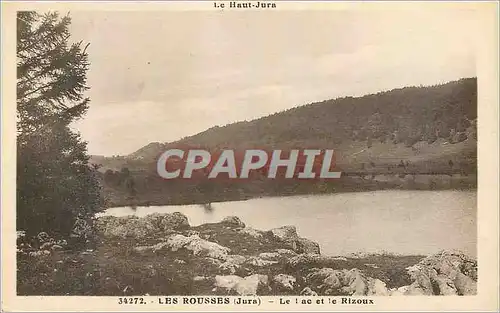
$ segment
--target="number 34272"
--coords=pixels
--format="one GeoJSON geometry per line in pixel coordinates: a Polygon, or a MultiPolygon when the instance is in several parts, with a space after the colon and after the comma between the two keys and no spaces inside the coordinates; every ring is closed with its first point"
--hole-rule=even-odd
{"type": "Polygon", "coordinates": [[[138,297],[122,297],[118,298],[118,304],[146,304],[144,298],[138,297]]]}

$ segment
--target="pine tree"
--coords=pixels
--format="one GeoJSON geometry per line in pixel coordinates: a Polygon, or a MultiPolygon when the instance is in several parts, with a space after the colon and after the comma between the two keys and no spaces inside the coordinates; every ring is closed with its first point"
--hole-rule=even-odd
{"type": "Polygon", "coordinates": [[[61,16],[57,13],[40,14],[35,12],[18,12],[17,19],[17,228],[31,234],[43,231],[65,235],[70,233],[77,216],[85,217],[88,221],[101,206],[100,187],[95,167],[90,166],[85,142],[69,126],[71,122],[83,116],[88,108],[89,99],[83,96],[88,87],[86,83],[86,75],[89,65],[88,56],[82,42],[70,43],[69,27],[71,20],[69,16],[61,16]]]}

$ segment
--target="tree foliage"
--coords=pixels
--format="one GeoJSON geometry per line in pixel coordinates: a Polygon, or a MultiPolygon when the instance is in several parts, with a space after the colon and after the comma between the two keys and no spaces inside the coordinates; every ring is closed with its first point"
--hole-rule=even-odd
{"type": "Polygon", "coordinates": [[[82,42],[71,43],[69,28],[72,19],[67,15],[62,17],[57,13],[40,14],[35,12],[18,12],[17,19],[17,228],[32,233],[43,231],[54,233],[69,234],[77,215],[90,218],[101,205],[100,188],[95,171],[95,167],[90,166],[85,143],[69,126],[71,122],[83,116],[88,107],[89,101],[84,95],[87,88],[86,75],[89,65],[88,56],[82,42]]]}
{"type": "MultiPolygon", "coordinates": [[[[295,145],[302,146],[335,147],[342,143],[356,141],[366,141],[368,146],[375,141],[402,143],[409,147],[419,141],[435,141],[437,137],[452,142],[465,138],[465,132],[477,117],[477,78],[467,78],[444,84],[425,87],[409,87],[358,97],[346,97],[318,102],[294,108],[252,121],[236,123],[222,127],[213,128],[174,143],[194,145],[202,143],[211,147],[238,147],[247,145],[268,146],[273,147],[295,145]],[[455,136],[456,131],[461,134],[455,136]]],[[[135,153],[131,156],[140,157],[141,153],[135,153]]]]}

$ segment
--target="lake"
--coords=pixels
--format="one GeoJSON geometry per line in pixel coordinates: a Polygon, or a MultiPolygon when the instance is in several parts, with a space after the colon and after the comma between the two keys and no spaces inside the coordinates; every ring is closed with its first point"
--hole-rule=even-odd
{"type": "Polygon", "coordinates": [[[322,255],[345,255],[350,253],[363,252],[370,253],[384,251],[401,254],[417,254],[428,255],[444,249],[459,249],[472,256],[476,257],[477,229],[477,191],[382,191],[320,195],[313,195],[254,199],[243,201],[212,203],[213,210],[209,211],[198,205],[187,205],[140,207],[135,211],[128,207],[117,207],[108,209],[102,214],[118,216],[129,215],[143,216],[156,212],[162,213],[181,212],[187,216],[191,225],[218,222],[227,216],[236,215],[249,227],[265,230],[286,225],[295,225],[300,236],[320,243],[322,255]]]}

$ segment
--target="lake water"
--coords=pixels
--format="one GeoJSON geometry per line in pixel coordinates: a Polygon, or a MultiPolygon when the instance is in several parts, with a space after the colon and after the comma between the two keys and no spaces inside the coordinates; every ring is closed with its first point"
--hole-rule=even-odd
{"type": "Polygon", "coordinates": [[[326,255],[342,255],[358,252],[370,253],[384,251],[402,254],[419,254],[428,255],[444,249],[458,249],[476,257],[477,227],[477,191],[376,191],[374,192],[350,193],[251,199],[252,200],[217,203],[212,204],[213,211],[208,211],[199,205],[139,207],[135,211],[128,207],[110,208],[102,214],[115,216],[132,215],[143,216],[156,212],[165,213],[180,212],[186,215],[193,226],[205,223],[218,222],[227,216],[236,215],[249,227],[265,230],[286,225],[295,225],[300,236],[316,241],[320,244],[322,253],[326,255]]]}

